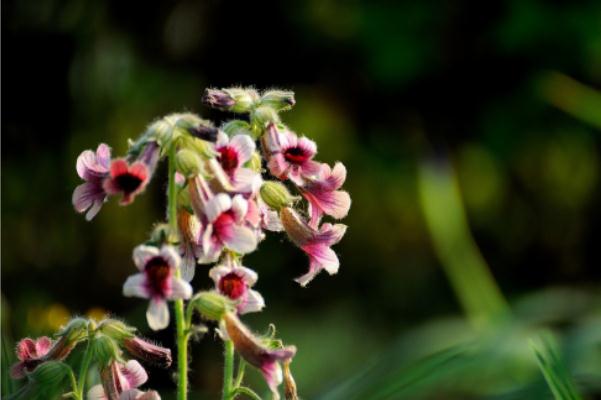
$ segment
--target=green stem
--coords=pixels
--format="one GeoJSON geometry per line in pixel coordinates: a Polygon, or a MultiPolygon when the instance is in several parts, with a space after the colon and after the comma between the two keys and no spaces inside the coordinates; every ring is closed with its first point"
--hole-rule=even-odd
{"type": "MultiPolygon", "coordinates": [[[[184,303],[182,299],[175,300],[176,335],[178,358],[177,357],[178,369],[177,400],[187,400],[188,386],[187,372],[188,364],[188,340],[189,336],[184,313],[184,303]]],[[[175,237],[177,230],[177,190],[175,180],[175,148],[174,146],[169,150],[168,166],[167,217],[170,228],[171,235],[175,237]]],[[[176,277],[180,278],[181,274],[180,270],[176,269],[176,277]]]]}
{"type": "Polygon", "coordinates": [[[71,394],[70,392],[71,397],[75,398],[77,400],[83,400],[79,395],[79,391],[78,384],[73,371],[71,367],[67,365],[69,372],[69,376],[71,384],[72,390],[71,394]]]}
{"type": "Polygon", "coordinates": [[[253,400],[262,400],[261,397],[252,390],[250,388],[244,387],[239,387],[237,388],[236,388],[233,394],[233,398],[239,394],[241,394],[245,395],[253,400]]]}
{"type": "Polygon", "coordinates": [[[228,339],[224,341],[224,366],[223,385],[223,389],[222,400],[230,400],[233,398],[234,392],[232,384],[233,382],[234,355],[234,346],[232,341],[228,339]]]}
{"type": "Polygon", "coordinates": [[[238,368],[235,381],[234,384],[234,388],[237,388],[241,386],[244,376],[245,372],[246,362],[240,357],[239,359],[238,368]]]}
{"type": "Polygon", "coordinates": [[[83,400],[84,398],[84,391],[88,373],[88,371],[93,355],[92,347],[93,337],[89,337],[88,340],[87,345],[82,362],[79,373],[77,385],[77,393],[78,399],[83,400]]]}

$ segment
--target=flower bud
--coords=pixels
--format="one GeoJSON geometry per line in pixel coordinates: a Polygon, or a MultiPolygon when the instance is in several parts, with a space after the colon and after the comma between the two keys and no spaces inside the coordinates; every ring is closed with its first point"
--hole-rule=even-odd
{"type": "Polygon", "coordinates": [[[193,297],[191,301],[193,305],[205,319],[218,321],[222,319],[225,314],[235,309],[235,308],[231,300],[224,296],[214,291],[207,291],[203,292],[200,292],[193,297]]]}
{"type": "Polygon", "coordinates": [[[123,341],[123,347],[133,356],[141,360],[167,369],[172,363],[171,350],[166,348],[155,345],[143,339],[133,336],[135,337],[127,338],[123,341]]]}
{"type": "Polygon", "coordinates": [[[63,337],[71,341],[77,341],[81,339],[88,334],[88,325],[92,322],[84,318],[78,317],[68,322],[57,334],[57,336],[63,337]]]}
{"type": "Polygon", "coordinates": [[[262,160],[261,156],[257,151],[253,152],[249,161],[248,161],[246,166],[252,170],[256,172],[261,172],[262,170],[262,160]]]}
{"type": "Polygon", "coordinates": [[[136,329],[127,325],[119,320],[110,319],[106,319],[99,324],[98,330],[103,334],[110,338],[118,341],[122,341],[126,339],[130,339],[135,337],[134,332],[135,334],[136,329]]]}
{"type": "Polygon", "coordinates": [[[67,376],[69,372],[69,367],[65,363],[58,361],[46,361],[38,366],[33,372],[29,375],[32,380],[41,385],[47,386],[45,385],[53,386],[58,384],[64,380],[67,376]]]}
{"type": "Polygon", "coordinates": [[[231,137],[237,134],[242,134],[251,135],[251,128],[250,124],[246,121],[240,120],[231,120],[222,125],[221,130],[223,130],[227,135],[231,137]]]}
{"type": "Polygon", "coordinates": [[[286,111],[291,109],[295,104],[294,92],[290,91],[275,90],[265,91],[261,99],[261,104],[266,105],[271,107],[277,111],[286,111]]]}
{"type": "Polygon", "coordinates": [[[98,335],[93,339],[92,346],[93,344],[92,350],[95,358],[101,366],[106,366],[116,360],[121,360],[121,351],[118,345],[115,340],[106,335],[98,335]]]}
{"type": "MultiPolygon", "coordinates": [[[[171,228],[168,224],[164,223],[157,223],[153,228],[152,232],[150,236],[149,242],[157,247],[159,247],[166,243],[174,244],[178,241],[177,232],[172,232],[171,228]]],[[[129,328],[132,329],[132,333],[135,332],[135,328],[129,328]]]]}
{"type": "Polygon", "coordinates": [[[203,98],[203,101],[208,105],[215,108],[236,113],[246,113],[250,111],[258,99],[258,95],[256,91],[252,89],[233,88],[219,90],[217,89],[207,89],[203,98]]]}
{"type": "Polygon", "coordinates": [[[215,142],[217,138],[218,129],[211,125],[199,125],[188,129],[191,135],[195,137],[204,141],[211,142],[215,142]]]}
{"type": "Polygon", "coordinates": [[[182,149],[176,154],[175,165],[178,172],[187,177],[195,176],[202,172],[202,161],[200,157],[193,151],[188,149],[182,149]]]}
{"type": "Polygon", "coordinates": [[[276,111],[271,106],[262,105],[253,110],[251,114],[251,120],[253,123],[253,128],[259,130],[256,134],[260,134],[267,124],[273,123],[276,124],[280,122],[280,119],[276,111]]]}
{"type": "Polygon", "coordinates": [[[282,183],[274,181],[267,181],[261,186],[260,193],[261,199],[270,207],[275,210],[279,210],[290,205],[298,198],[291,195],[287,188],[282,183]]]}

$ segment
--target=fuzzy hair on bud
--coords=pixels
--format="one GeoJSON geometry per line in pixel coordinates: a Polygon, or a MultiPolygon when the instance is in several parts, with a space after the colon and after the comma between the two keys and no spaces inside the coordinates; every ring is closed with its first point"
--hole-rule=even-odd
{"type": "Polygon", "coordinates": [[[220,321],[225,314],[235,309],[233,302],[226,297],[214,291],[204,291],[197,294],[192,298],[191,302],[195,308],[199,311],[202,317],[208,320],[220,321]]]}
{"type": "Polygon", "coordinates": [[[190,177],[198,175],[202,170],[202,161],[200,157],[193,151],[188,149],[181,149],[176,155],[175,163],[177,171],[186,177],[190,177]]]}
{"type": "Polygon", "coordinates": [[[276,90],[271,90],[263,93],[261,100],[261,104],[269,106],[273,108],[277,112],[290,110],[296,103],[294,95],[294,92],[290,91],[276,90]]]}
{"type": "Polygon", "coordinates": [[[265,181],[261,187],[260,192],[261,199],[271,208],[279,211],[281,208],[289,206],[298,198],[291,195],[287,188],[282,183],[274,181],[265,181]]]}

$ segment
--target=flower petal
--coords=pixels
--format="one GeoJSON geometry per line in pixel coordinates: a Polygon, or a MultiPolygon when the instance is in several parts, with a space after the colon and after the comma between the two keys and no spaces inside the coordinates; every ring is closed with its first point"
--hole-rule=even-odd
{"type": "Polygon", "coordinates": [[[123,286],[123,295],[127,297],[132,297],[149,298],[149,294],[146,283],[146,275],[142,273],[139,273],[128,277],[123,286]]]}
{"type": "Polygon", "coordinates": [[[254,290],[250,290],[247,292],[247,296],[244,302],[242,302],[238,308],[238,312],[241,314],[244,314],[252,312],[258,312],[262,310],[265,306],[265,302],[261,294],[254,290]]]}
{"type": "Polygon", "coordinates": [[[232,225],[230,229],[231,229],[231,234],[224,237],[222,239],[224,243],[229,249],[241,254],[245,254],[251,252],[255,250],[257,245],[257,238],[251,229],[241,226],[236,225],[232,225]]]}
{"type": "Polygon", "coordinates": [[[248,203],[246,199],[241,195],[236,195],[232,200],[231,205],[231,209],[234,214],[234,219],[235,217],[236,222],[241,222],[245,217],[247,213],[248,209],[248,203]]]}
{"type": "Polygon", "coordinates": [[[233,272],[237,274],[242,277],[246,284],[250,287],[254,285],[258,279],[258,274],[253,270],[242,266],[238,266],[233,268],[233,272]]]}
{"type": "Polygon", "coordinates": [[[90,181],[77,186],[74,191],[72,197],[72,204],[77,212],[82,213],[94,205],[96,201],[104,202],[106,195],[100,182],[101,181],[90,181]]]}
{"type": "Polygon", "coordinates": [[[167,263],[170,267],[175,269],[179,267],[181,259],[178,253],[174,247],[168,245],[164,245],[161,249],[159,254],[167,263]]]}
{"type": "Polygon", "coordinates": [[[232,272],[232,268],[229,267],[224,265],[217,265],[209,270],[209,277],[214,281],[215,285],[218,285],[221,278],[231,272],[232,272]]]}
{"type": "Polygon", "coordinates": [[[232,207],[232,203],[231,198],[226,193],[220,193],[215,196],[209,200],[204,211],[207,218],[210,223],[214,222],[217,218],[222,213],[228,210],[232,207]]]}
{"type": "Polygon", "coordinates": [[[164,300],[158,299],[152,299],[149,303],[146,315],[149,327],[153,330],[160,330],[166,328],[169,324],[170,317],[169,314],[169,310],[167,304],[164,300]]]}
{"type": "Polygon", "coordinates": [[[140,386],[145,383],[148,379],[148,374],[139,362],[135,360],[129,360],[125,365],[121,367],[121,372],[126,381],[127,385],[124,385],[124,390],[136,388],[140,386]]]}
{"type": "Polygon", "coordinates": [[[256,147],[254,141],[248,135],[240,134],[234,136],[230,141],[229,145],[237,151],[239,164],[241,165],[247,162],[251,157],[256,147]]]}
{"type": "Polygon", "coordinates": [[[86,396],[87,400],[109,400],[101,384],[97,384],[97,385],[92,386],[88,391],[86,396]]]}
{"type": "Polygon", "coordinates": [[[171,293],[169,296],[169,300],[182,299],[189,299],[192,294],[192,288],[189,283],[182,279],[173,277],[171,283],[171,293]]]}
{"type": "Polygon", "coordinates": [[[16,349],[16,353],[18,360],[23,361],[28,360],[36,357],[36,345],[34,340],[30,338],[24,338],[18,342],[16,349]]]}
{"type": "Polygon", "coordinates": [[[140,271],[144,271],[145,266],[150,259],[158,256],[160,252],[159,249],[153,246],[139,245],[134,249],[133,254],[133,259],[135,264],[140,271]]]}
{"type": "Polygon", "coordinates": [[[106,169],[106,172],[108,172],[110,165],[111,154],[111,150],[109,146],[103,143],[102,143],[97,147],[96,154],[96,161],[98,164],[106,169]]]}
{"type": "Polygon", "coordinates": [[[185,247],[181,261],[180,266],[180,272],[182,279],[188,282],[192,281],[195,273],[196,265],[196,259],[194,255],[194,251],[190,245],[184,245],[185,247]]]}

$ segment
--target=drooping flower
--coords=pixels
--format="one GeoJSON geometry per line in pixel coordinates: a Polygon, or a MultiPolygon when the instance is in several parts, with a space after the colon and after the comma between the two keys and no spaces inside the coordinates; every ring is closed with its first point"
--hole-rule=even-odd
{"type": "Polygon", "coordinates": [[[133,296],[150,299],[149,306],[146,315],[150,329],[157,330],[163,329],[169,325],[169,311],[166,300],[185,299],[191,298],[192,290],[190,284],[182,279],[175,277],[175,272],[182,260],[173,247],[165,245],[160,249],[151,246],[141,245],[134,249],[133,255],[134,263],[141,272],[131,276],[127,279],[123,287],[123,295],[128,296],[133,296]]]}
{"type": "Polygon", "coordinates": [[[125,364],[115,361],[111,362],[107,367],[101,369],[100,373],[101,379],[101,384],[93,386],[87,393],[87,400],[160,400],[160,396],[155,391],[143,392],[137,389],[149,379],[147,373],[140,363],[134,360],[129,360],[125,364]]]}
{"type": "Polygon", "coordinates": [[[37,339],[25,338],[18,342],[16,349],[16,354],[19,361],[11,367],[10,374],[13,379],[20,379],[25,377],[26,373],[32,372],[36,367],[44,361],[44,358],[48,353],[52,347],[53,343],[51,339],[45,336],[44,336],[37,339]]]}
{"type": "MultiPolygon", "coordinates": [[[[251,193],[256,192],[260,186],[261,180],[259,174],[251,169],[244,166],[251,158],[256,146],[253,140],[248,135],[242,134],[235,135],[231,139],[223,131],[219,131],[215,147],[218,162],[229,181],[223,186],[231,186],[231,191],[238,193],[251,193]]],[[[215,175],[220,178],[221,174],[218,173],[215,175]]],[[[213,166],[209,165],[210,169],[213,166]]]]}
{"type": "Polygon", "coordinates": [[[86,212],[86,220],[90,220],[99,212],[108,195],[103,187],[103,181],[108,175],[111,155],[110,148],[102,142],[98,147],[95,153],[90,150],[86,150],[79,155],[76,165],[77,174],[86,182],[76,187],[73,193],[72,202],[74,207],[77,212],[82,213],[86,212]]]}
{"type": "Polygon", "coordinates": [[[288,346],[274,349],[267,346],[261,342],[261,340],[251,333],[249,329],[241,322],[235,314],[231,313],[226,313],[223,319],[224,331],[234,344],[235,350],[243,357],[246,362],[260,370],[268,385],[273,395],[273,399],[279,399],[278,386],[282,383],[283,379],[282,369],[280,363],[291,359],[296,353],[296,346],[288,346]]]}
{"type": "Polygon", "coordinates": [[[310,222],[313,227],[317,226],[323,214],[327,214],[337,219],[345,218],[350,208],[351,202],[350,195],[345,191],[339,190],[343,184],[346,178],[346,169],[343,164],[339,162],[335,164],[333,170],[328,164],[322,164],[320,173],[317,178],[307,180],[304,186],[299,188],[301,193],[309,203],[310,207],[310,222]]]}
{"type": "Polygon", "coordinates": [[[110,175],[104,180],[103,189],[109,194],[114,195],[121,194],[122,198],[120,202],[121,205],[127,205],[131,203],[137,194],[144,190],[149,180],[149,171],[147,165],[140,161],[136,161],[130,165],[123,158],[112,161],[110,168],[110,175]]]}
{"type": "Polygon", "coordinates": [[[320,172],[321,164],[313,160],[317,150],[316,143],[305,137],[298,138],[296,134],[289,130],[279,131],[275,124],[270,124],[263,138],[263,146],[268,158],[268,167],[272,175],[282,180],[289,179],[296,184],[300,186],[304,184],[305,178],[315,176],[320,172]]]}
{"type": "Polygon", "coordinates": [[[325,223],[318,229],[312,227],[298,215],[299,214],[290,207],[281,209],[280,215],[283,226],[291,241],[300,248],[308,255],[310,262],[309,267],[309,271],[305,274],[295,279],[301,286],[306,286],[323,268],[331,275],[338,273],[339,263],[337,255],[330,247],[339,242],[346,232],[346,225],[325,223]]]}
{"type": "Polygon", "coordinates": [[[257,245],[257,238],[251,229],[245,225],[245,219],[248,209],[248,202],[242,195],[236,195],[232,198],[229,194],[222,193],[214,194],[201,176],[197,176],[189,182],[191,203],[201,225],[196,249],[196,255],[198,263],[210,263],[216,261],[224,248],[228,249],[240,254],[245,254],[254,250],[257,245]]]}
{"type": "Polygon", "coordinates": [[[239,314],[259,311],[264,308],[265,304],[263,297],[257,291],[250,289],[256,282],[258,277],[256,272],[248,268],[241,266],[234,262],[227,262],[226,264],[218,265],[214,267],[209,271],[209,275],[214,282],[218,292],[237,302],[236,307],[239,314]]]}
{"type": "Polygon", "coordinates": [[[154,344],[135,335],[133,338],[125,338],[122,343],[124,348],[134,357],[141,360],[167,369],[172,364],[171,350],[154,344]]]}

